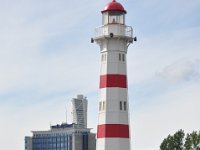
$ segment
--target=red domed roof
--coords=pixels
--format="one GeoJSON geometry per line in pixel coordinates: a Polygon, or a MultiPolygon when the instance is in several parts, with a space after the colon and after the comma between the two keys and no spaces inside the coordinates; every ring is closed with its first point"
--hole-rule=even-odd
{"type": "Polygon", "coordinates": [[[120,3],[116,2],[116,0],[113,0],[113,1],[107,4],[102,11],[103,14],[103,12],[112,11],[120,11],[126,13],[125,9],[124,8],[120,3]]]}

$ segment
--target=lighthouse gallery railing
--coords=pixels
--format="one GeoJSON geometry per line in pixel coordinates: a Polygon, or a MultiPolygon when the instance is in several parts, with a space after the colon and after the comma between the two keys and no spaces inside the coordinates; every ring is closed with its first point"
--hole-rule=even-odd
{"type": "Polygon", "coordinates": [[[95,30],[95,34],[94,38],[96,38],[110,36],[110,33],[113,33],[113,36],[119,36],[131,38],[133,37],[133,30],[131,26],[128,26],[116,24],[108,24],[110,25],[106,25],[99,27],[98,26],[95,30]]]}

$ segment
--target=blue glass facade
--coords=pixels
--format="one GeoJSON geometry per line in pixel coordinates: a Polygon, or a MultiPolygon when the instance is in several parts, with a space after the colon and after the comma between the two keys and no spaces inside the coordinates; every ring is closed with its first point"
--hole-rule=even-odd
{"type": "Polygon", "coordinates": [[[37,135],[33,136],[33,150],[72,150],[72,136],[70,135],[61,135],[57,134],[53,135],[49,134],[44,134],[46,135],[37,135]]]}
{"type": "Polygon", "coordinates": [[[75,133],[71,134],[63,133],[51,133],[49,134],[34,134],[32,140],[33,146],[33,150],[73,150],[74,143],[79,142],[78,143],[82,144],[82,149],[80,150],[88,150],[88,133],[75,133]],[[77,141],[77,138],[75,142],[73,136],[82,140],[77,141]]]}
{"type": "Polygon", "coordinates": [[[90,132],[91,129],[85,128],[79,128],[74,124],[68,124],[64,123],[60,125],[58,124],[50,127],[50,130],[42,131],[32,131],[33,135],[32,137],[25,137],[25,150],[95,150],[96,144],[95,134],[90,132]]]}
{"type": "Polygon", "coordinates": [[[82,148],[84,150],[88,150],[88,134],[84,134],[86,135],[83,135],[82,140],[83,141],[82,148]]]}

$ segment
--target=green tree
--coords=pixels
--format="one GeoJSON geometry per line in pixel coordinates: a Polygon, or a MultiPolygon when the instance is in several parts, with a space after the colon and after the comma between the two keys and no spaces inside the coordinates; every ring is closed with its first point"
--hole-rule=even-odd
{"type": "Polygon", "coordinates": [[[166,139],[164,139],[160,146],[160,149],[163,150],[183,150],[183,143],[184,137],[185,135],[183,130],[180,130],[176,132],[173,136],[169,135],[168,136],[166,139]]]}
{"type": "Polygon", "coordinates": [[[168,137],[163,140],[160,146],[160,150],[200,150],[200,132],[194,131],[191,133],[186,135],[186,137],[185,138],[185,134],[183,130],[181,130],[177,131],[174,135],[168,135],[168,137]]]}
{"type": "Polygon", "coordinates": [[[195,131],[194,130],[191,134],[187,134],[185,141],[184,148],[185,146],[185,150],[200,150],[200,132],[198,133],[195,131]]]}

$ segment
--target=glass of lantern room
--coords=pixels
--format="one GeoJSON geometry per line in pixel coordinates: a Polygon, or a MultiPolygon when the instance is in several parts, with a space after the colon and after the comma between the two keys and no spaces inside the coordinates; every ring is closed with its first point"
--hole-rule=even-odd
{"type": "Polygon", "coordinates": [[[102,19],[103,21],[102,20],[103,25],[112,24],[125,24],[125,16],[124,12],[114,11],[108,11],[103,13],[103,17],[102,19]]]}

